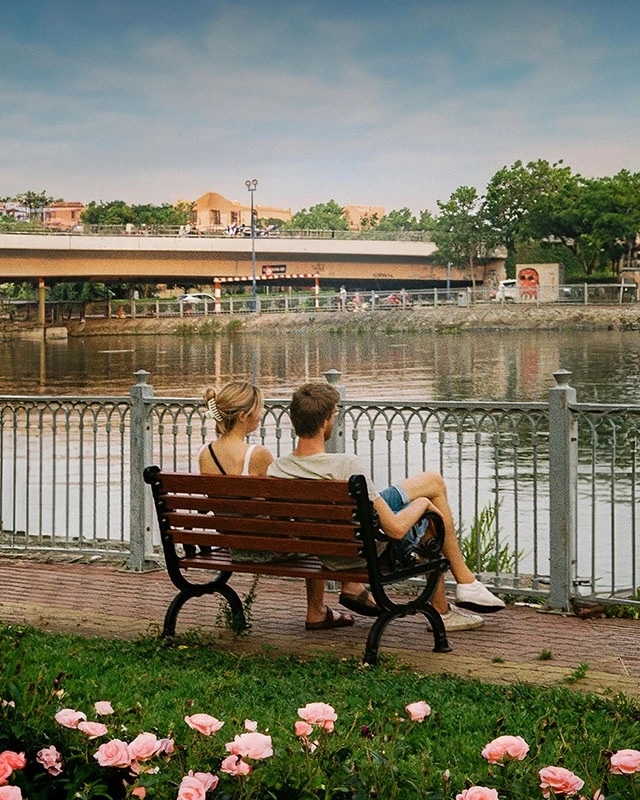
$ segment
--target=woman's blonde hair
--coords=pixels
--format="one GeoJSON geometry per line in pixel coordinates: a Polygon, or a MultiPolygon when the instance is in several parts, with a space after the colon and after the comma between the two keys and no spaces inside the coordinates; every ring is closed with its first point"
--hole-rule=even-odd
{"type": "Polygon", "coordinates": [[[231,381],[219,389],[207,388],[204,394],[204,401],[207,408],[207,415],[215,421],[217,436],[222,435],[231,431],[237,423],[239,415],[243,413],[249,414],[262,404],[262,392],[258,387],[246,381],[231,381]]]}

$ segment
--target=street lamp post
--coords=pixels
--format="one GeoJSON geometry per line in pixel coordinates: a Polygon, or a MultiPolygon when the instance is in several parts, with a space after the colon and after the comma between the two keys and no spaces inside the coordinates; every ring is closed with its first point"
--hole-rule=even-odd
{"type": "Polygon", "coordinates": [[[253,311],[257,313],[257,298],[256,275],[255,237],[254,201],[254,193],[258,184],[258,179],[245,180],[245,184],[250,194],[251,200],[250,206],[251,220],[251,233],[252,255],[252,293],[253,311]]]}

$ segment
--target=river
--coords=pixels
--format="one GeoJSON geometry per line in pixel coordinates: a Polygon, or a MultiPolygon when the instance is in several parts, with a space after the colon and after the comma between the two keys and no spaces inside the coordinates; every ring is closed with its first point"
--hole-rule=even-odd
{"type": "Polygon", "coordinates": [[[301,332],[275,329],[260,333],[214,336],[193,335],[115,336],[87,336],[47,342],[18,339],[0,342],[0,395],[127,395],[137,370],[143,369],[150,373],[149,381],[158,395],[185,397],[199,396],[207,385],[219,385],[232,378],[249,378],[260,384],[268,398],[288,397],[294,387],[307,380],[322,379],[325,370],[338,369],[350,399],[361,399],[538,401],[547,399],[547,390],[554,384],[553,373],[561,368],[569,370],[580,401],[640,404],[640,337],[636,331],[495,331],[491,332],[370,334],[321,331],[301,332]]]}

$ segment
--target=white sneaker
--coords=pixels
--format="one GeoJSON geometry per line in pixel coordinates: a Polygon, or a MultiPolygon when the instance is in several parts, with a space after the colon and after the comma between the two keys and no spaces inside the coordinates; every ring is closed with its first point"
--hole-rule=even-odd
{"type": "Polygon", "coordinates": [[[446,613],[441,615],[447,632],[469,630],[479,628],[484,625],[484,621],[482,617],[459,608],[454,603],[449,603],[449,609],[446,613]]]}
{"type": "Polygon", "coordinates": [[[503,600],[496,596],[485,587],[478,579],[469,584],[457,584],[456,589],[456,602],[459,607],[485,613],[490,613],[499,611],[505,608],[505,604],[503,600]]]}

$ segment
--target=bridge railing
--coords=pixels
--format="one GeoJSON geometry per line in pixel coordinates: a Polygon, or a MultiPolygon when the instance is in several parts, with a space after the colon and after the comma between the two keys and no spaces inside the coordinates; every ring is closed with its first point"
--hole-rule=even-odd
{"type": "MultiPolygon", "coordinates": [[[[10,234],[27,234],[47,236],[75,235],[94,236],[114,236],[118,237],[145,236],[176,238],[188,237],[227,238],[231,236],[227,229],[220,226],[203,227],[186,229],[185,226],[157,225],[140,226],[79,224],[68,230],[58,230],[31,223],[18,224],[0,223],[0,232],[10,234]]],[[[276,231],[256,228],[255,238],[309,239],[322,240],[327,239],[377,241],[402,241],[431,242],[431,234],[427,231],[407,231],[351,230],[309,229],[288,230],[280,229],[276,231]]],[[[235,234],[232,238],[251,239],[250,228],[235,234]]]]}
{"type": "MultiPolygon", "coordinates": [[[[586,405],[577,403],[566,373],[560,371],[547,403],[349,401],[343,392],[342,410],[331,446],[358,455],[379,486],[425,469],[436,469],[444,475],[458,533],[473,567],[487,583],[504,592],[544,599],[552,608],[568,608],[573,598],[584,596],[607,602],[640,602],[640,534],[637,521],[640,406],[586,405]]],[[[45,553],[87,558],[118,557],[137,570],[159,559],[159,542],[148,489],[142,480],[142,468],[153,462],[168,470],[194,470],[201,445],[215,436],[198,398],[156,397],[141,370],[128,397],[0,397],[0,552],[21,555],[45,553]]],[[[294,439],[286,401],[269,400],[256,438],[277,454],[289,453],[294,439]]],[[[328,372],[326,377],[336,383],[340,373],[328,372]]]]}

